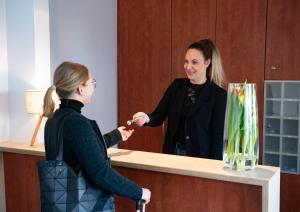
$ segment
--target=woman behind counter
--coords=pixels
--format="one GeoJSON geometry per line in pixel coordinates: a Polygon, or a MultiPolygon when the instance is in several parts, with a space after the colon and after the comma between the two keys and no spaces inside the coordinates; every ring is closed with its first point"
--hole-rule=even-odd
{"type": "Polygon", "coordinates": [[[97,124],[94,120],[90,120],[81,114],[81,110],[84,105],[90,103],[96,83],[91,74],[86,67],[80,64],[69,62],[63,62],[56,70],[54,74],[54,85],[48,89],[44,99],[44,115],[49,117],[45,126],[45,151],[47,160],[55,160],[58,150],[57,127],[63,117],[66,117],[62,127],[63,129],[63,160],[78,173],[81,170],[89,180],[103,192],[92,211],[114,211],[113,193],[135,200],[143,199],[149,202],[151,194],[149,190],[142,188],[133,182],[119,174],[111,168],[109,159],[107,153],[107,147],[114,145],[122,140],[127,140],[131,135],[133,131],[127,131],[124,127],[120,127],[103,136],[97,124]],[[59,109],[54,112],[54,103],[52,100],[52,91],[55,90],[61,101],[59,109]]]}
{"type": "Polygon", "coordinates": [[[155,110],[148,115],[143,112],[139,112],[133,115],[134,122],[139,126],[147,126],[154,127],[162,124],[168,116],[168,125],[163,148],[164,153],[221,160],[223,152],[223,136],[226,102],[226,92],[222,87],[224,83],[224,75],[219,51],[213,42],[208,39],[203,39],[190,45],[186,51],[184,63],[184,68],[187,78],[179,79],[175,79],[166,91],[155,110]]]}

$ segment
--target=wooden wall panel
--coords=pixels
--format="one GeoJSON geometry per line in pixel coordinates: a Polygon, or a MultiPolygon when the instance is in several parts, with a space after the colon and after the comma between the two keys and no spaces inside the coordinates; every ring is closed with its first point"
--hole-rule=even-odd
{"type": "MultiPolygon", "coordinates": [[[[117,167],[116,169],[121,173],[143,186],[150,189],[152,193],[151,202],[146,207],[146,211],[165,212],[205,212],[209,211],[222,212],[258,212],[262,211],[262,188],[258,186],[247,185],[193,177],[171,174],[147,171],[130,169],[117,167]]],[[[134,211],[135,203],[134,201],[118,197],[116,199],[117,211],[128,212],[134,211]]]]}
{"type": "MultiPolygon", "coordinates": [[[[300,46],[300,2],[293,0],[255,0],[251,1],[235,0],[215,0],[211,1],[201,0],[177,0],[157,1],[135,0],[131,1],[119,0],[118,5],[118,55],[119,87],[119,108],[118,113],[119,123],[124,125],[126,120],[137,110],[151,111],[158,102],[163,92],[172,79],[185,76],[183,69],[184,54],[187,47],[193,41],[208,37],[216,41],[222,56],[225,72],[228,82],[242,82],[246,79],[257,84],[260,130],[260,162],[262,157],[263,109],[263,79],[300,80],[300,73],[297,69],[300,65],[300,54],[298,46],[300,46]],[[271,71],[272,64],[277,67],[277,71],[271,71]],[[152,15],[155,9],[157,19],[152,15]],[[157,29],[150,24],[156,23],[157,29]],[[170,42],[164,42],[168,37],[170,42]],[[144,38],[151,37],[150,41],[144,38]],[[153,59],[153,52],[157,52],[155,55],[153,59]],[[141,98],[142,102],[135,100],[141,98]],[[156,67],[166,67],[161,69],[156,67]]],[[[285,212],[294,211],[300,211],[300,206],[297,202],[297,198],[300,194],[300,180],[299,175],[281,174],[281,211],[285,212]]],[[[128,143],[124,143],[121,147],[125,148],[161,152],[162,133],[158,129],[138,129],[128,143]]],[[[162,189],[154,187],[155,193],[161,189],[164,195],[168,193],[162,189]]],[[[163,184],[167,183],[162,178],[156,177],[163,184]]],[[[160,208],[149,205],[151,211],[160,208]]],[[[145,185],[152,186],[150,182],[145,181],[145,185]]],[[[134,178],[132,172],[128,174],[134,178]]],[[[160,203],[161,200],[154,199],[160,203]]],[[[122,199],[121,204],[125,204],[122,199]]]]}
{"type": "Polygon", "coordinates": [[[268,3],[267,28],[266,56],[266,66],[265,73],[266,79],[275,80],[300,80],[300,69],[299,71],[300,63],[300,1],[294,0],[269,0],[268,3]],[[277,68],[274,70],[272,70],[272,66],[277,68]]]}
{"type": "MultiPolygon", "coordinates": [[[[151,203],[147,207],[147,211],[163,212],[186,211],[194,212],[209,211],[216,211],[220,212],[224,211],[237,212],[241,211],[250,212],[261,211],[262,205],[262,192],[261,187],[249,185],[219,181],[193,177],[164,173],[125,168],[119,167],[114,167],[122,174],[128,177],[143,186],[151,189],[152,193],[151,203]]],[[[42,157],[12,153],[3,153],[4,162],[6,197],[6,202],[7,212],[36,212],[40,211],[39,183],[37,174],[36,163],[44,158],[42,157]]],[[[124,198],[116,197],[116,201],[117,211],[128,212],[134,211],[135,202],[124,198]]]]}
{"type": "Polygon", "coordinates": [[[281,176],[280,196],[280,211],[283,212],[299,212],[300,210],[300,203],[299,199],[300,193],[300,175],[282,173],[281,176]]]}
{"type": "MultiPolygon", "coordinates": [[[[119,0],[118,3],[118,125],[125,125],[127,120],[131,118],[134,113],[139,111],[152,112],[158,103],[167,87],[171,81],[171,0],[133,0],[129,1],[123,0],[119,0]]],[[[161,128],[151,128],[147,127],[141,128],[134,127],[136,130],[130,140],[131,141],[120,144],[122,148],[155,152],[161,152],[163,139],[161,128]]]]}
{"type": "Polygon", "coordinates": [[[201,39],[208,38],[215,40],[216,13],[216,0],[206,1],[208,0],[173,0],[172,3],[172,79],[180,77],[186,77],[183,67],[185,52],[188,46],[192,43],[201,39]]]}
{"type": "Polygon", "coordinates": [[[265,34],[266,22],[267,0],[254,0],[250,1],[238,0],[218,0],[217,13],[216,42],[220,50],[222,57],[225,72],[228,82],[243,82],[246,80],[250,83],[256,83],[257,85],[258,106],[259,112],[260,138],[260,159],[262,154],[263,112],[264,71],[265,49],[265,34]]]}
{"type": "Polygon", "coordinates": [[[33,156],[11,153],[3,153],[4,168],[5,176],[5,184],[6,206],[6,212],[40,212],[40,202],[39,183],[37,169],[37,161],[45,159],[42,157],[33,156]]]}

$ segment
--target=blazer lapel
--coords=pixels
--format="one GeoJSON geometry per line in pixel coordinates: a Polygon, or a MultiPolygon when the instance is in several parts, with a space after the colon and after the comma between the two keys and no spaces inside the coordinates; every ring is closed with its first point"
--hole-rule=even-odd
{"type": "Polygon", "coordinates": [[[176,110],[176,122],[179,123],[181,113],[185,98],[187,86],[188,84],[188,79],[185,79],[184,83],[179,87],[177,93],[176,91],[176,96],[175,101],[176,101],[174,105],[177,105],[176,110]]]}
{"type": "Polygon", "coordinates": [[[192,107],[187,116],[187,118],[188,118],[198,110],[210,99],[211,95],[211,84],[209,81],[202,89],[200,92],[201,92],[201,93],[194,106],[195,107],[192,107]]]}

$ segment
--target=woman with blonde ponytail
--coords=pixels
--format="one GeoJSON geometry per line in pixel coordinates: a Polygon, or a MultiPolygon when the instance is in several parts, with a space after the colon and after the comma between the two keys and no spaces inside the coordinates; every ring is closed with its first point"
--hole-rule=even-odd
{"type": "Polygon", "coordinates": [[[55,91],[55,86],[51,86],[47,89],[44,99],[44,116],[49,118],[52,117],[53,113],[54,113],[55,105],[55,104],[52,97],[53,95],[53,91],[55,91]]]}
{"type": "Polygon", "coordinates": [[[138,126],[147,126],[154,127],[162,124],[168,116],[168,122],[163,149],[164,153],[188,156],[205,158],[222,160],[223,150],[223,135],[227,93],[222,87],[224,84],[224,74],[220,54],[215,44],[209,39],[204,39],[193,43],[187,48],[184,61],[184,68],[187,78],[175,79],[168,88],[155,110],[151,113],[138,112],[132,116],[134,121],[138,126]]]}
{"type": "MultiPolygon", "coordinates": [[[[47,160],[56,160],[60,140],[63,144],[63,161],[67,163],[77,173],[82,173],[84,177],[88,182],[96,187],[102,193],[92,203],[86,211],[115,211],[113,196],[115,194],[135,200],[144,199],[147,204],[150,200],[151,193],[148,189],[142,188],[137,184],[122,176],[112,169],[107,152],[107,148],[112,146],[123,140],[126,141],[132,134],[134,130],[126,130],[125,127],[120,127],[102,136],[101,132],[96,122],[87,118],[81,114],[81,110],[84,105],[91,103],[93,93],[96,86],[96,81],[86,67],[80,64],[71,62],[64,62],[55,69],[53,84],[47,91],[44,98],[44,116],[49,117],[45,126],[45,151],[47,160]],[[55,91],[61,102],[59,108],[54,112],[55,106],[52,95],[55,91]]],[[[42,211],[56,211],[56,208],[50,209],[48,207],[55,207],[42,202],[42,211]]],[[[66,202],[71,206],[65,211],[73,211],[72,204],[66,202]]],[[[89,196],[90,199],[96,196],[89,196]]]]}

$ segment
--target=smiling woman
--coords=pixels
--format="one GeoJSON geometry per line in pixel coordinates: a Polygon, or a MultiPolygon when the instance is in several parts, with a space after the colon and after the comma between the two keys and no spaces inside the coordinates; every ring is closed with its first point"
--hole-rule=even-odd
{"type": "Polygon", "coordinates": [[[196,84],[202,84],[206,82],[206,70],[207,68],[210,64],[210,59],[206,60],[201,52],[195,49],[189,49],[186,53],[184,65],[184,68],[187,76],[191,83],[196,84]]]}
{"type": "Polygon", "coordinates": [[[224,83],[224,76],[219,51],[213,42],[207,38],[190,44],[186,51],[184,63],[184,68],[187,78],[174,80],[167,90],[156,108],[152,113],[148,114],[141,112],[134,114],[132,120],[139,126],[149,126],[154,127],[162,124],[168,116],[168,125],[163,148],[164,153],[188,156],[222,160],[224,122],[226,103],[226,93],[222,86],[224,83]]]}

